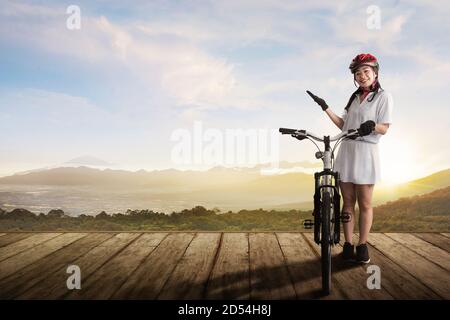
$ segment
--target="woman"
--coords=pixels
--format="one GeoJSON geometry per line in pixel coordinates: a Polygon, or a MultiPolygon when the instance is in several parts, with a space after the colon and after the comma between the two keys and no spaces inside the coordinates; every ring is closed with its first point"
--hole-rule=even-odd
{"type": "Polygon", "coordinates": [[[349,67],[359,87],[351,96],[340,118],[327,105],[324,100],[308,92],[313,99],[319,104],[336,126],[343,131],[359,128],[360,137],[353,139],[345,139],[342,143],[335,161],[334,170],[340,173],[340,186],[343,198],[343,212],[349,214],[351,218],[349,222],[344,224],[344,231],[345,241],[343,249],[343,258],[350,261],[355,259],[354,247],[352,239],[353,237],[355,206],[357,199],[360,212],[359,223],[359,231],[360,235],[356,251],[356,261],[360,263],[369,263],[370,259],[366,241],[373,221],[372,198],[374,186],[380,179],[380,170],[378,144],[380,137],[386,133],[392,121],[392,115],[393,101],[391,95],[382,89],[378,77],[379,66],[377,60],[372,54],[360,54],[353,59],[349,67]]]}

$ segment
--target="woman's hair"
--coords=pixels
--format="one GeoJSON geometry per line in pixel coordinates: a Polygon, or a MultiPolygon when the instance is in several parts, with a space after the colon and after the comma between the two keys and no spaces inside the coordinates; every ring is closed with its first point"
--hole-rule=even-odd
{"type": "MultiPolygon", "coordinates": [[[[374,84],[373,83],[370,89],[370,92],[374,92],[373,94],[367,101],[372,102],[375,97],[381,88],[381,86],[378,80],[378,75],[377,77],[374,84]]],[[[360,87],[354,92],[353,92],[345,108],[345,110],[349,111],[348,110],[353,101],[356,97],[356,95],[363,92],[362,88],[360,87]]]]}

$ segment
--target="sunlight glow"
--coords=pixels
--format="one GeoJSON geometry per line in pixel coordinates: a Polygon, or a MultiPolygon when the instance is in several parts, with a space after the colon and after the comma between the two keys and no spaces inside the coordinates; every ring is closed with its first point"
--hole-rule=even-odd
{"type": "Polygon", "coordinates": [[[406,182],[410,180],[416,179],[424,175],[425,175],[425,170],[418,160],[418,153],[414,145],[403,142],[402,144],[395,140],[386,140],[379,144],[381,168],[382,184],[391,185],[406,182]]]}

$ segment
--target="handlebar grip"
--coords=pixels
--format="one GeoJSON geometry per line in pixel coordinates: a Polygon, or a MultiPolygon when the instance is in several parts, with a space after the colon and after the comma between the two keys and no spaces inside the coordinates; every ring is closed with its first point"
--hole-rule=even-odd
{"type": "Polygon", "coordinates": [[[299,130],[294,129],[284,128],[279,128],[279,132],[283,134],[294,134],[299,130]]]}
{"type": "Polygon", "coordinates": [[[360,134],[358,129],[350,129],[347,131],[347,135],[346,138],[349,139],[355,140],[356,138],[360,137],[360,134]]]}

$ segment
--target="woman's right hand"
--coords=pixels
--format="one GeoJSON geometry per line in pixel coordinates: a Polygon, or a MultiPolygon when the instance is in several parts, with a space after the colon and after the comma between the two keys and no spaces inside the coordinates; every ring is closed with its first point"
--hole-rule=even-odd
{"type": "Polygon", "coordinates": [[[321,107],[323,111],[327,111],[325,110],[329,108],[329,107],[323,99],[315,95],[309,91],[307,90],[308,95],[321,107]]]}

